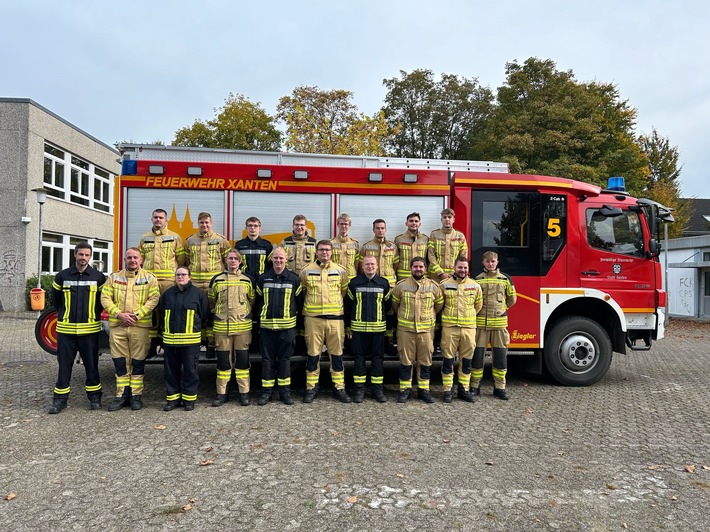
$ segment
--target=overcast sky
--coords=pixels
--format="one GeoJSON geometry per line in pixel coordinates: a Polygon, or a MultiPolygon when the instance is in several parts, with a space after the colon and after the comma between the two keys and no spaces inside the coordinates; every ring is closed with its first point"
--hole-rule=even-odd
{"type": "Polygon", "coordinates": [[[301,85],[350,90],[360,111],[369,115],[379,110],[386,92],[381,81],[418,68],[476,78],[494,90],[504,81],[505,62],[536,57],[555,61],[559,70],[573,70],[577,80],[616,83],[622,97],[638,110],[637,133],[649,133],[653,127],[680,150],[682,192],[687,196],[710,198],[710,180],[705,170],[710,134],[710,2],[699,0],[654,1],[498,0],[483,2],[472,0],[261,1],[257,2],[172,0],[107,2],[91,0],[53,2],[34,0],[0,0],[0,97],[30,98],[106,143],[172,141],[175,131],[200,119],[211,119],[230,92],[241,93],[273,115],[279,98],[301,85]]]}

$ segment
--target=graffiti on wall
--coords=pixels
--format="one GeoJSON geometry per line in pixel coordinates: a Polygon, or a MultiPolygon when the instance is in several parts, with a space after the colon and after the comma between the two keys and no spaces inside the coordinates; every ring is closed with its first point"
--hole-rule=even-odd
{"type": "Polygon", "coordinates": [[[17,257],[17,253],[14,249],[3,252],[1,259],[0,260],[0,284],[5,285],[11,285],[21,273],[22,269],[21,261],[17,257]]]}

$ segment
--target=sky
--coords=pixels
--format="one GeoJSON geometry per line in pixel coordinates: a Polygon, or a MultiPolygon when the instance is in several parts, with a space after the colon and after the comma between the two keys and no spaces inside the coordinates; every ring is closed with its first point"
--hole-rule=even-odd
{"type": "Polygon", "coordinates": [[[359,111],[371,115],[381,108],[386,91],[381,81],[418,68],[473,78],[494,90],[505,82],[505,63],[534,57],[553,60],[559,70],[572,70],[578,82],[615,83],[622,98],[638,111],[636,133],[647,134],[654,128],[680,150],[681,190],[685,197],[710,198],[710,179],[703,166],[709,157],[710,113],[710,2],[699,0],[580,1],[576,0],[404,0],[319,1],[155,0],[108,2],[93,0],[0,0],[0,97],[29,98],[107,144],[123,141],[171,143],[177,130],[199,119],[210,120],[231,92],[260,103],[267,113],[275,115],[278,100],[300,85],[349,90],[359,111]]]}

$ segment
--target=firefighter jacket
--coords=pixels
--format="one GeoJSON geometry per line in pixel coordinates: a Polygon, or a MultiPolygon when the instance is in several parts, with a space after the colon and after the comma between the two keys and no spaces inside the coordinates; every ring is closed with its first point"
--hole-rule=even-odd
{"type": "Polygon", "coordinates": [[[287,237],[279,244],[287,250],[287,257],[286,268],[291,271],[299,275],[306,265],[315,261],[316,239],[310,236],[306,233],[303,237],[297,237],[294,235],[287,237]]]}
{"type": "Polygon", "coordinates": [[[297,324],[297,315],[303,305],[303,293],[300,279],[296,274],[286,269],[279,275],[272,268],[259,277],[256,287],[258,312],[261,328],[273,330],[281,330],[295,328],[297,324]]]}
{"type": "Polygon", "coordinates": [[[213,311],[212,324],[214,332],[218,334],[229,334],[250,332],[252,328],[252,307],[255,300],[254,281],[242,272],[232,273],[226,271],[216,275],[211,279],[208,292],[210,307],[213,311]]]}
{"type": "Polygon", "coordinates": [[[144,234],[141,238],[138,248],[143,259],[143,268],[154,275],[159,279],[164,279],[173,280],[175,270],[180,266],[185,265],[186,257],[181,237],[176,233],[171,231],[166,228],[158,231],[152,230],[144,234]]]}
{"type": "Polygon", "coordinates": [[[439,276],[442,273],[453,274],[455,260],[459,257],[467,258],[468,254],[468,247],[465,236],[459,231],[452,228],[448,229],[441,228],[432,232],[429,238],[428,249],[429,272],[433,275],[439,276]]]}
{"type": "Polygon", "coordinates": [[[344,315],[344,297],[347,292],[349,279],[347,271],[341,266],[331,261],[324,263],[318,261],[311,263],[304,268],[299,276],[304,293],[304,303],[302,311],[303,316],[320,317],[340,317],[344,315]]]}
{"type": "Polygon", "coordinates": [[[203,235],[198,232],[188,237],[185,243],[186,260],[185,266],[189,267],[191,275],[193,281],[207,283],[217,274],[223,270],[224,266],[223,260],[226,256],[231,247],[228,241],[220,234],[211,231],[203,235]]]}
{"type": "Polygon", "coordinates": [[[256,280],[262,274],[271,267],[269,258],[273,249],[271,242],[260,237],[253,240],[248,237],[237,242],[233,247],[238,250],[242,256],[242,271],[256,280]]]}
{"type": "Polygon", "coordinates": [[[399,256],[396,245],[391,241],[384,238],[381,239],[375,238],[361,246],[359,257],[360,265],[364,256],[375,256],[378,261],[378,273],[389,282],[392,288],[396,283],[396,270],[399,263],[399,256]]]}
{"type": "Polygon", "coordinates": [[[392,294],[392,309],[397,313],[398,327],[415,333],[433,331],[435,324],[436,314],[443,308],[444,300],[440,286],[434,281],[426,277],[418,281],[411,276],[396,285],[392,294]]]}
{"type": "Polygon", "coordinates": [[[196,345],[200,343],[202,330],[207,327],[210,317],[208,297],[205,293],[190,282],[181,290],[178,284],[170,288],[161,296],[159,304],[160,311],[159,320],[159,327],[163,337],[163,344],[174,346],[196,345]]]}
{"type": "Polygon", "coordinates": [[[349,278],[352,279],[358,274],[359,262],[358,258],[359,252],[359,242],[349,236],[343,237],[339,235],[330,240],[333,252],[332,257],[332,261],[341,265],[348,271],[349,278]]]}
{"type": "Polygon", "coordinates": [[[350,281],[345,301],[345,307],[346,313],[345,324],[355,332],[384,333],[386,329],[386,316],[391,304],[391,289],[388,281],[376,273],[371,280],[363,272],[359,275],[350,281]]]}
{"type": "Polygon", "coordinates": [[[101,302],[109,315],[109,326],[114,327],[122,325],[117,314],[126,312],[134,314],[137,320],[135,326],[146,328],[150,328],[152,324],[152,313],[159,301],[160,296],[157,278],[151,273],[142,268],[132,272],[124,269],[109,275],[102,289],[101,302]]]}
{"type": "Polygon", "coordinates": [[[443,327],[476,328],[476,317],[482,306],[482,290],[478,283],[467,276],[462,279],[454,276],[444,281],[440,284],[444,299],[444,304],[441,314],[441,323],[443,327]]]}
{"type": "Polygon", "coordinates": [[[418,231],[413,235],[409,230],[395,237],[394,242],[397,247],[399,257],[399,261],[396,274],[398,281],[403,280],[410,276],[410,262],[413,257],[421,257],[427,260],[428,246],[429,238],[425,235],[418,231]]]}
{"type": "Polygon", "coordinates": [[[517,299],[516,290],[510,277],[498,270],[486,271],[479,274],[475,279],[479,284],[482,290],[483,306],[476,319],[476,323],[478,327],[483,327],[487,329],[502,329],[507,327],[508,323],[507,310],[514,305],[517,299]]]}
{"type": "Polygon", "coordinates": [[[101,330],[100,316],[103,309],[100,299],[100,292],[106,280],[106,275],[89,266],[81,273],[74,265],[57,273],[54,279],[52,287],[52,300],[57,311],[57,320],[56,331],[63,334],[74,335],[85,335],[97,333],[101,330]]]}

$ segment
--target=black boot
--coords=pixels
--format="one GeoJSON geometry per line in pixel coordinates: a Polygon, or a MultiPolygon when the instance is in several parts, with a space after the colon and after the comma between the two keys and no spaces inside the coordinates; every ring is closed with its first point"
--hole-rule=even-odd
{"type": "Polygon", "coordinates": [[[228,395],[226,394],[217,394],[216,398],[213,400],[212,405],[213,407],[217,407],[222,406],[226,401],[227,403],[228,395]]]}
{"type": "Polygon", "coordinates": [[[411,393],[411,388],[407,388],[400,391],[397,402],[400,403],[405,403],[410,399],[411,393]]]}
{"type": "Polygon", "coordinates": [[[263,406],[267,404],[272,401],[273,393],[272,389],[262,389],[261,393],[257,401],[257,405],[259,406],[263,406]]]}
{"type": "Polygon", "coordinates": [[[430,393],[429,390],[419,389],[417,393],[418,398],[424,402],[428,404],[431,404],[435,402],[430,393]]]}
{"type": "Polygon", "coordinates": [[[116,396],[108,407],[108,411],[111,412],[117,411],[121,409],[125,406],[129,406],[131,404],[131,400],[130,396],[128,396],[124,395],[117,397],[116,396]]]}
{"type": "Polygon", "coordinates": [[[318,385],[315,385],[315,387],[311,389],[307,389],[304,396],[303,402],[306,403],[312,403],[317,396],[318,395],[319,387],[318,385]]]}
{"type": "Polygon", "coordinates": [[[498,398],[502,400],[509,400],[509,396],[506,390],[507,389],[500,389],[494,388],[493,395],[498,398]]]}
{"type": "Polygon", "coordinates": [[[355,392],[351,400],[355,403],[361,403],[363,402],[365,393],[364,388],[362,385],[357,385],[356,388],[355,392]]]}
{"type": "Polygon", "coordinates": [[[449,389],[445,391],[443,397],[443,402],[446,403],[451,403],[453,398],[453,393],[451,389],[449,389]]]}
{"type": "Polygon", "coordinates": [[[141,410],[143,407],[142,399],[141,395],[134,395],[131,399],[130,406],[133,411],[141,410]]]}
{"type": "Polygon", "coordinates": [[[462,384],[458,385],[457,397],[462,400],[472,403],[475,402],[476,398],[474,394],[473,393],[469,393],[462,384]]]}
{"type": "Polygon", "coordinates": [[[250,403],[250,398],[248,393],[240,393],[239,396],[240,405],[243,406],[248,406],[250,403]]]}
{"type": "Polygon", "coordinates": [[[373,385],[371,389],[371,394],[373,399],[379,403],[383,403],[387,402],[387,398],[384,394],[382,385],[373,385]]]}
{"type": "Polygon", "coordinates": [[[289,405],[293,405],[294,401],[290,393],[290,387],[286,386],[280,388],[279,393],[280,399],[284,404],[289,405]]]}
{"type": "Polygon", "coordinates": [[[53,401],[48,410],[48,414],[57,414],[67,407],[67,398],[63,398],[53,397],[53,401]]]}
{"type": "Polygon", "coordinates": [[[341,389],[333,388],[332,393],[333,397],[337,399],[342,403],[351,403],[352,401],[350,397],[344,389],[341,389]]]}

